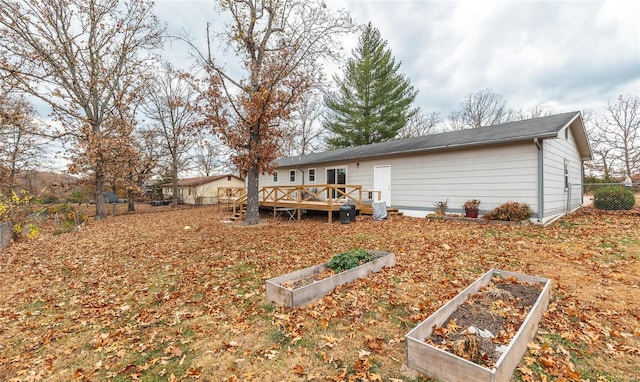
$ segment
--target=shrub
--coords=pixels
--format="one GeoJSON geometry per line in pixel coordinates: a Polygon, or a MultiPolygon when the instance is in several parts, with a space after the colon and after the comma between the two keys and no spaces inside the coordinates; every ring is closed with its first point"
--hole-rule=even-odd
{"type": "Polygon", "coordinates": [[[595,192],[593,198],[593,202],[595,207],[602,210],[630,210],[635,204],[635,199],[633,191],[630,189],[619,186],[608,186],[600,189],[595,192]]]}
{"type": "Polygon", "coordinates": [[[56,196],[48,194],[43,194],[41,195],[40,195],[32,201],[32,203],[39,204],[51,204],[56,203],[58,202],[58,198],[56,196]]]}
{"type": "Polygon", "coordinates": [[[448,198],[447,200],[434,203],[434,206],[435,214],[439,216],[444,216],[446,213],[447,208],[448,210],[448,198]]]}
{"type": "Polygon", "coordinates": [[[373,259],[373,257],[368,251],[360,249],[354,249],[352,250],[343,252],[336,255],[327,263],[327,266],[332,269],[337,273],[354,268],[369,261],[373,259]]]}
{"type": "Polygon", "coordinates": [[[532,216],[533,212],[531,208],[527,203],[511,202],[506,202],[501,205],[493,210],[484,215],[484,218],[491,220],[512,221],[519,221],[528,219],[532,216]]]}
{"type": "Polygon", "coordinates": [[[48,207],[47,211],[49,215],[53,217],[54,225],[54,235],[74,231],[76,227],[86,222],[87,218],[86,214],[80,209],[73,208],[70,204],[66,203],[67,204],[61,204],[48,207]]]}
{"type": "Polygon", "coordinates": [[[31,238],[37,235],[39,231],[38,225],[38,209],[32,204],[34,197],[24,190],[17,193],[13,190],[9,196],[0,196],[0,221],[11,220],[14,239],[25,237],[31,238]]]}
{"type": "Polygon", "coordinates": [[[475,211],[479,210],[480,200],[476,199],[470,199],[465,202],[462,207],[464,211],[475,211]]]}

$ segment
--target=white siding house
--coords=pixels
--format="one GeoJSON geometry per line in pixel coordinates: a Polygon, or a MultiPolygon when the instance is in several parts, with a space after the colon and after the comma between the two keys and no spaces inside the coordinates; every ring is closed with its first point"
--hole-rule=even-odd
{"type": "Polygon", "coordinates": [[[578,208],[582,203],[583,162],[591,159],[591,151],[580,112],[567,113],[479,128],[431,135],[280,159],[276,173],[260,176],[260,186],[290,185],[335,184],[362,185],[363,189],[381,191],[382,198],[389,206],[399,209],[409,216],[423,216],[434,211],[437,203],[448,202],[447,212],[462,213],[462,204],[468,199],[480,199],[481,214],[508,201],[527,202],[534,211],[533,222],[544,223],[578,208]]]}
{"type": "MultiPolygon", "coordinates": [[[[217,204],[218,187],[244,187],[244,180],[236,176],[229,174],[215,176],[201,177],[182,179],[178,181],[178,194],[183,203],[188,204],[217,204]]],[[[163,199],[170,199],[172,195],[172,183],[165,183],[162,186],[163,199]]]]}

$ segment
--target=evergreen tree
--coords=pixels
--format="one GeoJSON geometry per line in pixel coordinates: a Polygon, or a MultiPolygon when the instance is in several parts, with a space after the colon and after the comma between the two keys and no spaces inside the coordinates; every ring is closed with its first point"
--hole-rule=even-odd
{"type": "Polygon", "coordinates": [[[334,76],[334,80],[338,85],[338,91],[329,93],[325,98],[325,103],[329,110],[323,126],[333,134],[326,142],[333,148],[356,146],[386,141],[395,138],[417,111],[412,105],[417,93],[406,77],[398,72],[400,65],[393,57],[386,41],[382,39],[380,32],[369,23],[364,28],[357,47],[352,51],[352,57],[348,60],[345,68],[344,79],[334,76]]]}

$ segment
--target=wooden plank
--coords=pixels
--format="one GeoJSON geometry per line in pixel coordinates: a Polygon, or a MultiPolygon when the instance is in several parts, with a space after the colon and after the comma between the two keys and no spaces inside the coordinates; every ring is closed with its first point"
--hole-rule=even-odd
{"type": "Polygon", "coordinates": [[[530,311],[525,320],[503,354],[496,363],[496,381],[509,381],[515,369],[519,363],[522,357],[527,352],[527,345],[530,340],[534,338],[536,332],[540,321],[549,304],[551,289],[551,280],[547,280],[536,302],[530,311]]]}
{"type": "Polygon", "coordinates": [[[479,382],[508,382],[526,350],[528,342],[534,337],[543,314],[548,306],[550,295],[551,283],[549,279],[507,271],[491,269],[417,326],[405,336],[407,345],[407,365],[431,377],[447,382],[460,382],[472,380],[479,382]],[[431,335],[434,326],[442,326],[451,314],[470,296],[489,283],[495,274],[506,280],[514,276],[520,282],[543,285],[543,289],[518,331],[511,340],[506,350],[498,360],[494,369],[490,370],[446,351],[430,345],[423,341],[431,335]]]}
{"type": "Polygon", "coordinates": [[[430,377],[449,382],[490,381],[493,373],[489,370],[479,365],[462,358],[456,356],[441,349],[433,347],[426,348],[424,343],[413,338],[407,338],[407,365],[410,367],[420,371],[430,377]]]}
{"type": "Polygon", "coordinates": [[[380,251],[368,251],[371,253],[380,256],[374,260],[354,268],[293,290],[283,287],[282,284],[291,281],[295,281],[316,274],[321,273],[327,270],[326,263],[310,267],[273,278],[266,281],[266,293],[267,299],[274,302],[285,306],[292,307],[300,306],[322,297],[340,285],[346,284],[371,273],[380,271],[384,267],[393,267],[395,264],[395,256],[393,253],[380,251]]]}

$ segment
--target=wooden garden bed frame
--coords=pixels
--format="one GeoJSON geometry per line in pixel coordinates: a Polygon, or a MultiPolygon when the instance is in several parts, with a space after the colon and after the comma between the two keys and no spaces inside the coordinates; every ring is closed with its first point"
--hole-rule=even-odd
{"type": "Polygon", "coordinates": [[[528,342],[534,337],[543,314],[549,304],[551,285],[551,280],[544,278],[507,271],[492,269],[477,280],[408,333],[405,337],[407,346],[406,351],[407,363],[409,367],[419,371],[430,377],[438,379],[444,382],[509,382],[514,371],[527,349],[528,342]],[[430,336],[434,327],[442,326],[455,310],[471,296],[489,283],[495,274],[505,279],[514,277],[521,282],[542,285],[542,291],[517,332],[511,340],[507,348],[497,361],[495,368],[489,369],[441,349],[425,343],[424,340],[430,336]]]}
{"type": "Polygon", "coordinates": [[[380,257],[354,268],[294,289],[289,289],[283,286],[284,283],[295,281],[317,274],[325,272],[328,268],[326,263],[313,266],[287,274],[270,279],[266,281],[266,295],[267,299],[276,303],[293,308],[310,302],[323,297],[338,286],[351,282],[359,278],[365,277],[371,273],[380,271],[384,267],[393,267],[395,264],[395,254],[390,252],[378,251],[367,251],[380,257]]]}

